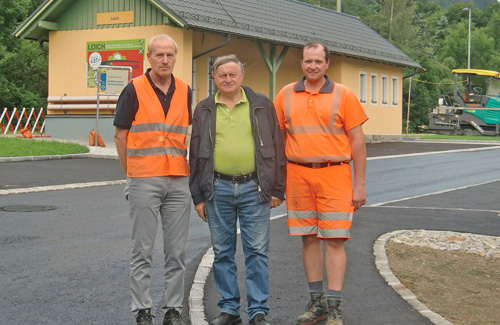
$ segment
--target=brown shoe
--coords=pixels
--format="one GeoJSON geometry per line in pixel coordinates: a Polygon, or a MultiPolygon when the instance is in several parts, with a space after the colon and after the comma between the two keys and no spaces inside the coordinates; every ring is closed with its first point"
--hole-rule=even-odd
{"type": "Polygon", "coordinates": [[[326,299],[324,295],[312,295],[311,301],[309,303],[306,308],[306,312],[298,317],[296,325],[311,325],[326,319],[328,314],[327,311],[327,306],[326,299]]]}
{"type": "Polygon", "coordinates": [[[328,307],[327,306],[328,315],[328,319],[326,325],[341,325],[343,324],[341,314],[341,300],[333,299],[332,300],[328,299],[327,301],[328,307]]]}

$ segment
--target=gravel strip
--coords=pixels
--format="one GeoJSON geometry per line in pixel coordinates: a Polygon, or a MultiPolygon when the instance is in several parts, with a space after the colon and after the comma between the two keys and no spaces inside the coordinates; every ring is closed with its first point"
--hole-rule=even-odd
{"type": "Polygon", "coordinates": [[[390,239],[392,242],[405,244],[413,246],[427,247],[440,250],[456,251],[461,250],[469,253],[491,258],[500,258],[500,237],[482,235],[467,233],[463,233],[448,231],[411,230],[406,230],[395,235],[390,239]]]}

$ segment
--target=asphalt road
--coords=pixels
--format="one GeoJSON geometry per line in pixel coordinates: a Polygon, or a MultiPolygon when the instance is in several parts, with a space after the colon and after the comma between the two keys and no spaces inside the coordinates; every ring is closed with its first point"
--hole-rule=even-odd
{"type": "MultiPolygon", "coordinates": [[[[128,268],[130,247],[130,224],[127,205],[123,195],[123,185],[105,185],[107,181],[123,181],[124,176],[117,160],[97,159],[64,159],[60,160],[0,163],[0,289],[0,324],[130,324],[134,322],[129,312],[128,268]],[[2,209],[21,205],[51,209],[45,211],[13,212],[2,209]],[[24,194],[13,194],[16,190],[58,184],[62,189],[45,191],[34,189],[24,194]],[[73,189],[65,184],[77,184],[97,181],[104,185],[73,189]]],[[[483,209],[500,210],[498,199],[498,182],[479,181],[470,170],[478,169],[484,179],[500,180],[500,149],[463,153],[453,151],[492,146],[488,144],[412,143],[368,144],[369,165],[367,173],[369,206],[358,211],[347,250],[349,261],[344,292],[346,324],[428,324],[427,319],[412,310],[384,281],[376,271],[371,247],[378,236],[394,229],[441,229],[499,235],[498,216],[483,209]],[[428,196],[420,195],[480,183],[486,184],[428,196]],[[452,151],[445,154],[419,154],[437,151],[452,151]],[[485,159],[478,160],[471,158],[479,155],[485,159]],[[389,202],[415,196],[409,200],[389,202]],[[458,164],[466,159],[467,165],[458,164]],[[391,155],[392,159],[380,158],[391,155]]],[[[272,221],[272,238],[270,258],[272,292],[270,320],[275,324],[290,324],[302,311],[307,300],[307,290],[300,257],[300,242],[286,233],[285,217],[272,221]]],[[[198,264],[209,245],[208,228],[192,211],[188,249],[186,292],[188,293],[198,264]]],[[[158,306],[162,291],[162,250],[159,230],[154,258],[152,296],[158,306]]],[[[215,305],[218,298],[209,275],[205,293],[205,309],[209,320],[219,312],[215,305]]],[[[283,206],[273,210],[273,215],[283,215],[286,211],[283,206]]]]}

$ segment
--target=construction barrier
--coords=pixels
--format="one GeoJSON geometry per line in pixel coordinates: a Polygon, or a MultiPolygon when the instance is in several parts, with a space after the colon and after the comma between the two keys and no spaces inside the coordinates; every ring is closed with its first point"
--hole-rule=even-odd
{"type": "Polygon", "coordinates": [[[48,137],[43,134],[45,126],[45,118],[43,108],[35,109],[34,107],[30,108],[25,108],[23,107],[21,111],[16,108],[9,110],[8,108],[4,108],[2,113],[0,116],[0,126],[3,134],[5,135],[10,132],[15,135],[19,132],[20,135],[22,129],[27,129],[36,137],[48,137]],[[24,118],[24,125],[21,125],[23,121],[24,118]]]}

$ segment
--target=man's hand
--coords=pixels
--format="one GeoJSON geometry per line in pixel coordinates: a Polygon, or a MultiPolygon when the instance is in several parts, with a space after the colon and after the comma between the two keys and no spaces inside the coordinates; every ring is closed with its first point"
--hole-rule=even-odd
{"type": "Polygon", "coordinates": [[[364,140],[364,134],[361,127],[363,126],[359,125],[347,131],[352,150],[353,167],[354,171],[353,190],[353,200],[352,204],[356,210],[362,207],[366,202],[365,176],[366,172],[366,146],[364,140]]]}
{"type": "Polygon", "coordinates": [[[359,210],[362,206],[366,204],[366,191],[364,186],[357,186],[355,185],[353,189],[353,205],[355,210],[359,210]]]}
{"type": "Polygon", "coordinates": [[[129,130],[116,127],[115,130],[114,138],[118,156],[121,166],[127,176],[127,141],[129,130]]]}
{"type": "Polygon", "coordinates": [[[199,203],[195,205],[195,209],[199,216],[203,221],[207,222],[207,218],[206,205],[204,201],[203,202],[199,202],[199,203]]]}
{"type": "Polygon", "coordinates": [[[284,201],[276,197],[272,196],[271,201],[271,208],[274,208],[280,206],[282,203],[284,201]]]}

